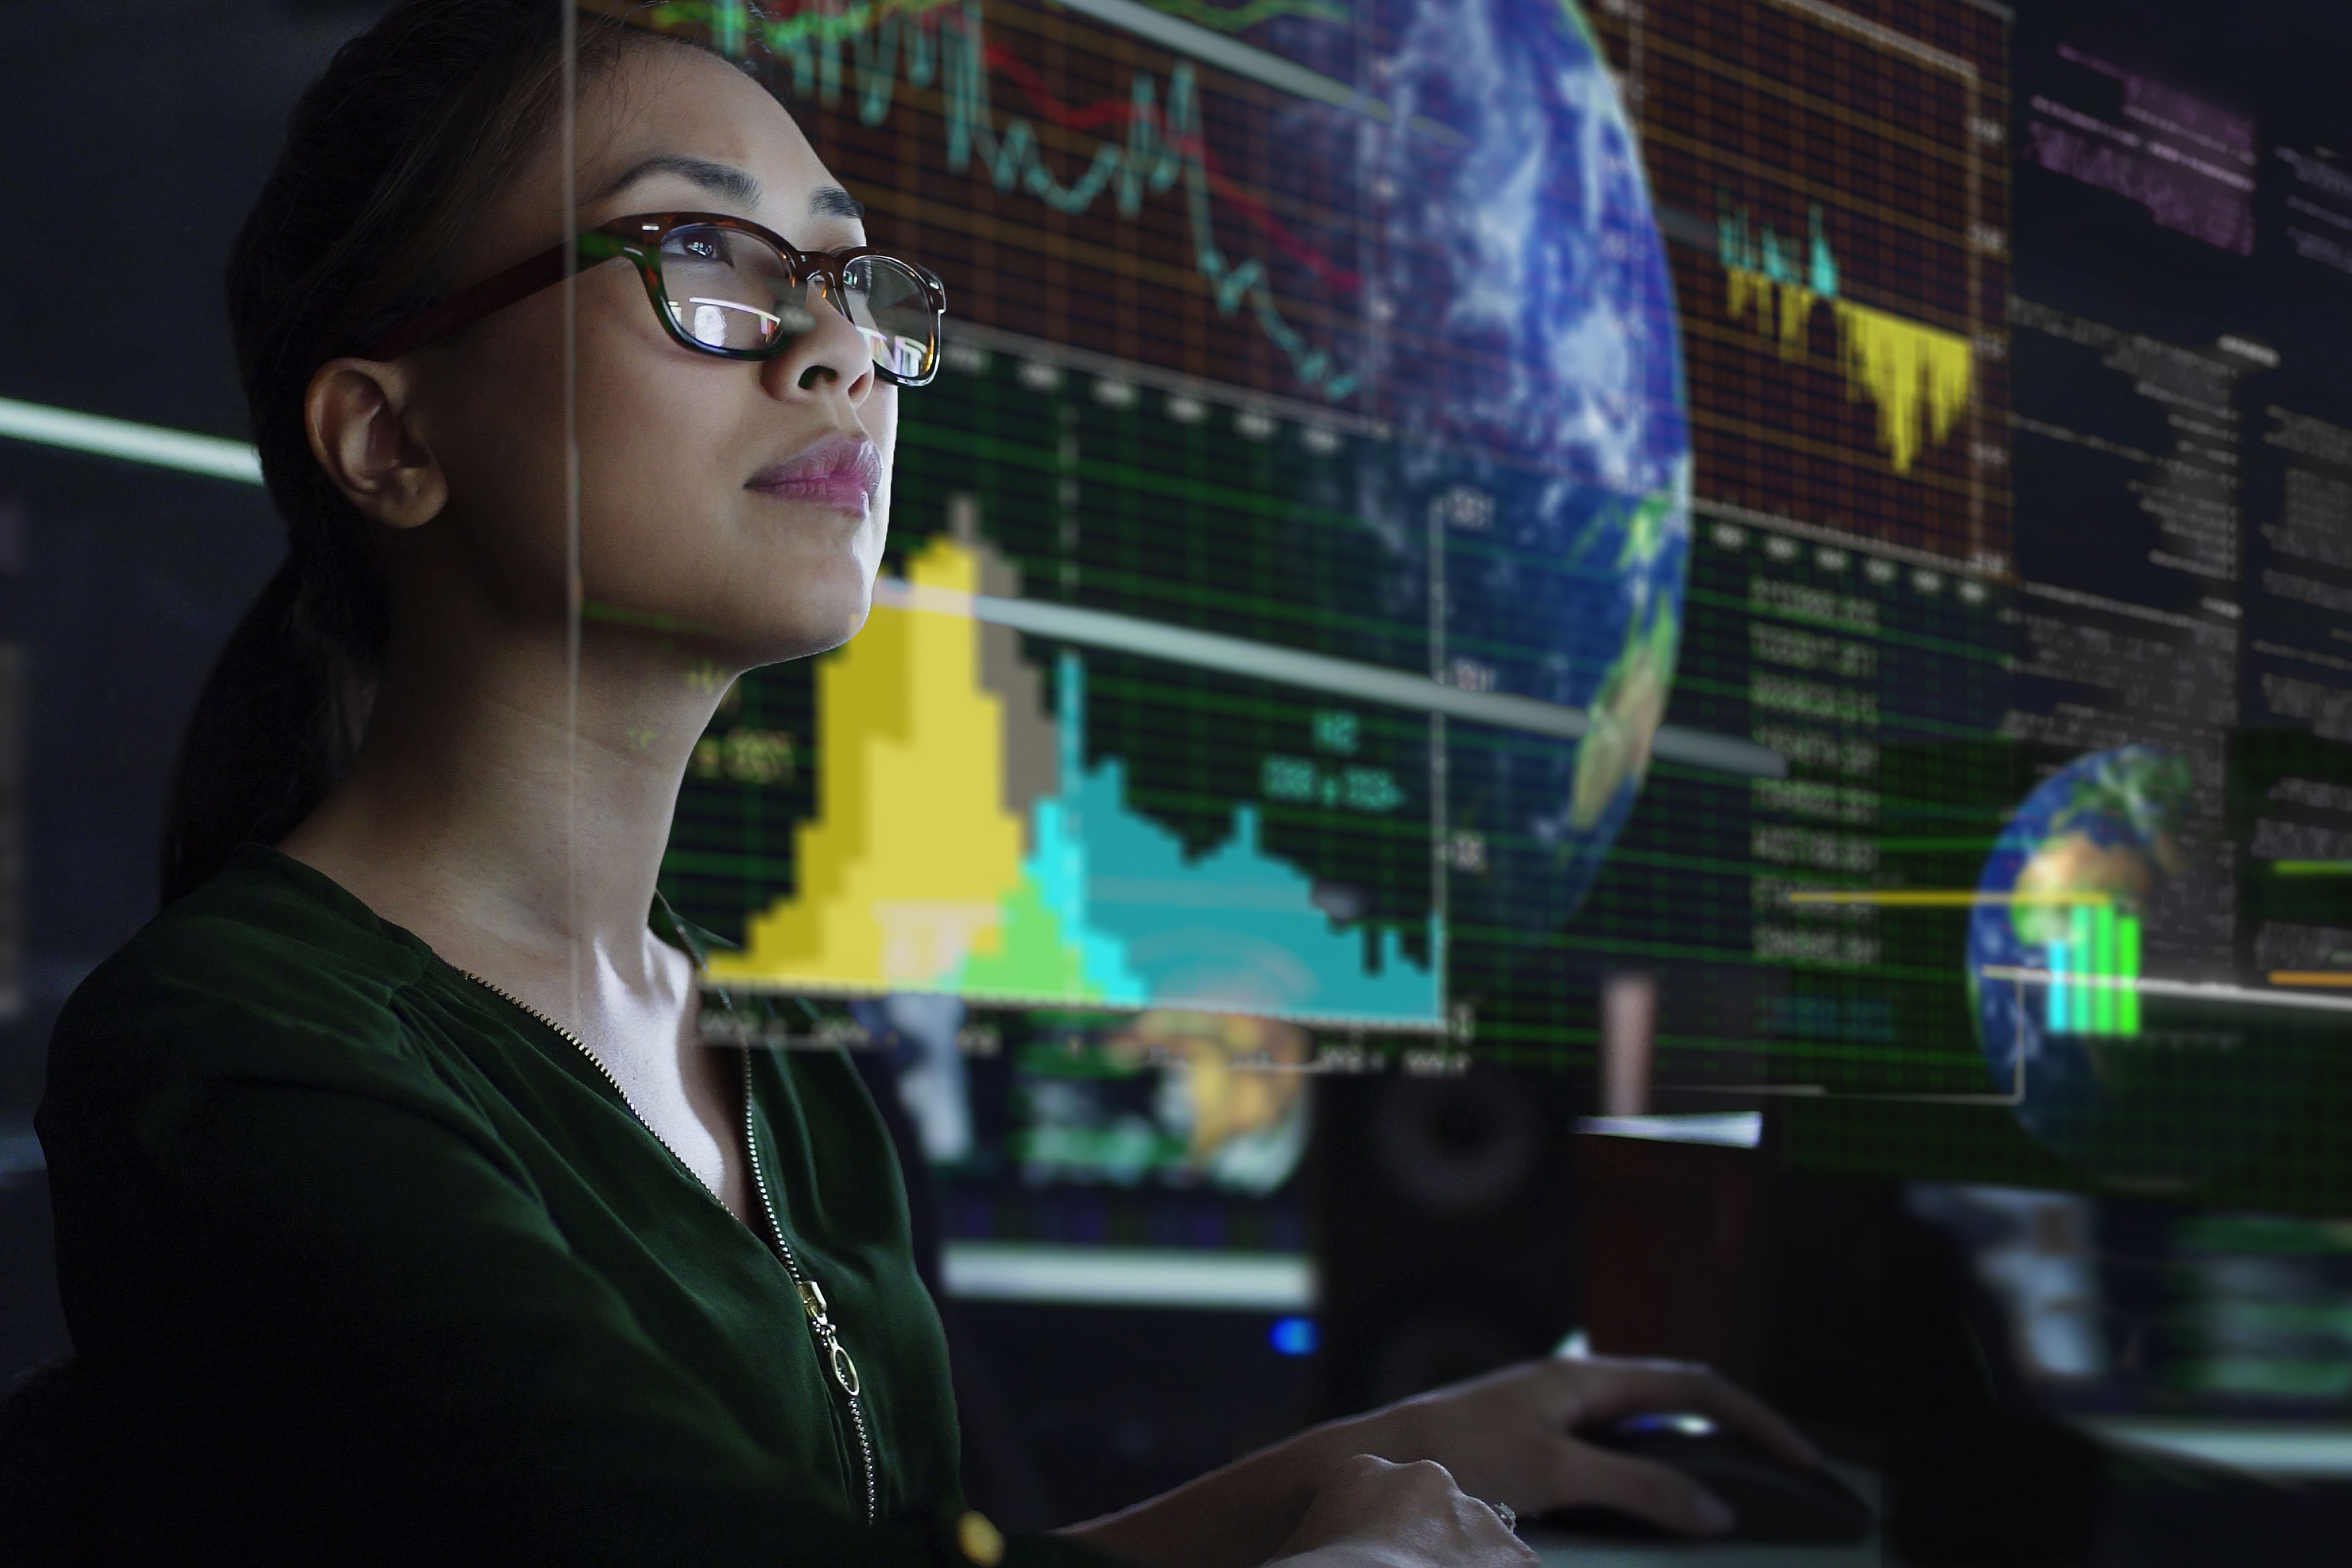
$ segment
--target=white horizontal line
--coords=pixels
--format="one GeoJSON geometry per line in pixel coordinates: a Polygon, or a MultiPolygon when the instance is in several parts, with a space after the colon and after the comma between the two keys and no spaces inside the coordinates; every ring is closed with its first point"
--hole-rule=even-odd
{"type": "MultiPolygon", "coordinates": [[[[1176,662],[1560,738],[1579,739],[1590,725],[1581,709],[1509,694],[1465,691],[1417,674],[1073,606],[911,586],[887,578],[877,584],[876,598],[883,604],[961,615],[1065,641],[1114,647],[1176,662]]],[[[251,484],[262,482],[257,451],[249,444],[0,397],[0,436],[251,484]]],[[[1655,734],[1652,751],[1659,759],[1718,771],[1765,777],[1786,776],[1785,758],[1746,740],[1664,726],[1655,734]]]]}
{"type": "Polygon", "coordinates": [[[949,1295],[962,1299],[1089,1304],[1288,1311],[1311,1311],[1318,1297],[1313,1265],[1305,1256],[961,1241],[943,1247],[942,1278],[949,1295]]]}
{"type": "Polygon", "coordinates": [[[1701,515],[1772,531],[1788,533],[1857,553],[1895,559],[1967,578],[1998,582],[2003,574],[1982,563],[1901,544],[1867,539],[1834,527],[1705,498],[1694,498],[1691,509],[1701,515]]]}
{"type": "Polygon", "coordinates": [[[1720,1113],[1621,1115],[1580,1117],[1576,1123],[1577,1132],[1664,1142],[1752,1148],[1760,1144],[1762,1115],[1756,1110],[1720,1113]]]}
{"type": "Polygon", "coordinates": [[[258,486],[263,481],[257,452],[250,444],[0,397],[0,436],[258,486]]]}
{"type": "MultiPolygon", "coordinates": [[[[1591,722],[1582,709],[1507,693],[1467,691],[1414,672],[1350,660],[1125,616],[1034,600],[971,594],[886,579],[876,584],[875,602],[892,607],[964,616],[1058,640],[1112,648],[1198,668],[1562,739],[1580,739],[1591,722]]],[[[1746,740],[1663,725],[1653,741],[1653,753],[1661,759],[1723,772],[1767,777],[1785,777],[1787,763],[1780,754],[1746,740]]]]}
{"type": "MultiPolygon", "coordinates": [[[[1285,91],[1362,115],[1384,125],[1393,121],[1393,110],[1383,100],[1338,79],[1306,68],[1285,58],[1171,16],[1133,0],[1059,0],[1066,7],[1144,37],[1164,47],[1285,91]]],[[[1466,145],[1467,138],[1452,127],[1418,114],[1408,118],[1405,127],[1413,133],[1455,146],[1466,145]]]]}
{"type": "Polygon", "coordinates": [[[720,976],[717,987],[743,993],[852,998],[897,994],[952,994],[977,1007],[1010,1009],[1080,1009],[1092,1014],[1120,1015],[1166,1009],[1258,1017],[1276,1016],[1285,1021],[1316,1028],[1420,1036],[1442,1036],[1450,1026],[1446,1020],[1430,1017],[1334,1013],[1295,1007],[1270,1009],[1263,1002],[1244,1005],[1233,998],[1212,995],[1157,994],[1132,1002],[1037,993],[942,989],[937,986],[887,979],[857,980],[814,973],[729,972],[720,976]]]}
{"type": "Polygon", "coordinates": [[[1972,84],[1978,79],[1978,71],[1972,62],[1888,27],[1817,0],[1773,0],[1777,4],[1805,16],[1832,29],[1844,31],[1888,51],[1952,75],[1972,84]]]}
{"type": "Polygon", "coordinates": [[[2318,1011],[2352,1012],[2352,998],[2315,995],[2284,988],[2255,988],[2218,982],[2192,982],[2080,973],[2054,974],[2048,970],[2002,965],[1986,965],[1978,973],[1985,980],[2047,984],[2055,980],[2074,988],[2135,991],[2138,994],[2318,1011]]]}
{"type": "MultiPolygon", "coordinates": [[[[1061,0],[1067,8],[1130,32],[1169,49],[1282,90],[1364,115],[1383,124],[1391,121],[1393,112],[1385,102],[1337,79],[1306,68],[1289,60],[1132,0],[1061,0]]],[[[1461,141],[1459,135],[1441,127],[1453,141],[1461,141]]]]}

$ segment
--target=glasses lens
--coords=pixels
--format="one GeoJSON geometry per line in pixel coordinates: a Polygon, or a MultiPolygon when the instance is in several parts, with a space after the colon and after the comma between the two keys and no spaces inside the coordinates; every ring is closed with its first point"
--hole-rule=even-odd
{"type": "Polygon", "coordinates": [[[935,368],[939,348],[940,315],[923,281],[908,264],[884,256],[852,259],[843,269],[845,311],[866,340],[875,363],[902,380],[918,383],[929,380],[935,368]]]}
{"type": "Polygon", "coordinates": [[[668,307],[678,327],[696,342],[713,349],[759,352],[809,330],[815,323],[808,310],[803,288],[782,255],[763,240],[741,232],[701,224],[673,229],[662,241],[660,271],[668,307]]]}

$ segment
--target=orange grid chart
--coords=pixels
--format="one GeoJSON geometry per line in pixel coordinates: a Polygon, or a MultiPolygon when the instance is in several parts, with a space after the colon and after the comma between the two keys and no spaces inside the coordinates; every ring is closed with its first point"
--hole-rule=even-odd
{"type": "Polygon", "coordinates": [[[1701,509],[1762,513],[1937,555],[1984,573],[2004,574],[2011,564],[2005,310],[2008,285],[2007,23],[1990,8],[1958,0],[1646,0],[1596,7],[1595,21],[1633,95],[1651,176],[1669,235],[1687,360],[1701,509]]]}
{"type": "MultiPolygon", "coordinates": [[[[1297,37],[1320,72],[1257,47],[1257,27],[1234,39],[1234,54],[1258,69],[1227,69],[1090,14],[1164,13],[1139,4],[1068,7],[1029,0],[782,0],[745,32],[746,50],[873,214],[874,231],[923,255],[947,280],[957,321],[1325,408],[1359,407],[1360,216],[1344,179],[1362,111],[1328,102],[1348,100],[1360,41],[1339,5],[1311,6],[1297,37]]],[[[687,31],[724,9],[705,4],[655,7],[687,31]]]]}

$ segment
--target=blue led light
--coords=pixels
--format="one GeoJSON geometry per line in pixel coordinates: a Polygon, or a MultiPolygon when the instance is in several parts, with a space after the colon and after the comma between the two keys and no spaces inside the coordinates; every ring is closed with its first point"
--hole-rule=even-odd
{"type": "Polygon", "coordinates": [[[1277,1319],[1271,1326],[1269,1341],[1276,1352],[1287,1356],[1306,1356],[1314,1353],[1318,1344],[1318,1327],[1311,1318],[1294,1316],[1277,1319]]]}

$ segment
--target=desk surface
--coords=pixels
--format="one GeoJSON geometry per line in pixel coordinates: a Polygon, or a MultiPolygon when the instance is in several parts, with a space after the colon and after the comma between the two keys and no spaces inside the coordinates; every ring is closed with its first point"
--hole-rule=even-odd
{"type": "MultiPolygon", "coordinates": [[[[1525,1537],[1548,1568],[1883,1568],[1883,1547],[1876,1532],[1864,1542],[1845,1546],[1770,1545],[1723,1541],[1637,1541],[1586,1535],[1531,1527],[1525,1537]]],[[[1877,1476],[1856,1467],[1832,1463],[1831,1468],[1877,1510],[1881,1502],[1877,1476]]]]}

